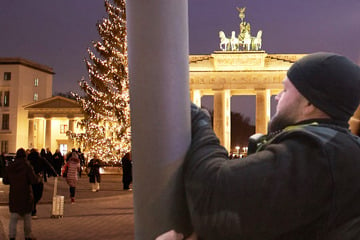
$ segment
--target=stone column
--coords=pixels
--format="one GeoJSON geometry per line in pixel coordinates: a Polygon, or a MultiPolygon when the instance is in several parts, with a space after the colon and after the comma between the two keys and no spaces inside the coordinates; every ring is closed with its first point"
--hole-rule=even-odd
{"type": "Polygon", "coordinates": [[[201,107],[201,99],[202,95],[201,90],[192,90],[191,93],[191,101],[199,107],[201,107]]]}
{"type": "Polygon", "coordinates": [[[191,224],[189,219],[183,185],[182,170],[182,164],[191,140],[189,83],[188,54],[188,10],[187,0],[174,1],[162,0],[129,0],[127,4],[128,44],[132,140],[133,176],[134,181],[135,239],[154,239],[162,233],[171,229],[187,233],[191,232],[191,224]]]}
{"type": "Polygon", "coordinates": [[[48,148],[52,149],[51,148],[51,119],[46,119],[45,132],[46,133],[45,136],[45,149],[48,148]]]}
{"type": "Polygon", "coordinates": [[[34,147],[34,119],[29,119],[29,126],[28,141],[28,148],[30,148],[30,149],[34,147]]]}
{"type": "Polygon", "coordinates": [[[231,94],[230,90],[221,90],[219,91],[215,91],[214,98],[214,130],[222,145],[229,151],[231,150],[231,106],[230,102],[231,94]]]}
{"type": "Polygon", "coordinates": [[[256,133],[260,133],[265,134],[267,133],[268,123],[270,119],[270,112],[271,108],[270,103],[270,98],[271,96],[270,89],[256,89],[256,133]]]}
{"type": "Polygon", "coordinates": [[[74,127],[74,119],[69,119],[69,131],[75,132],[74,131],[75,128],[74,127]]]}
{"type": "Polygon", "coordinates": [[[45,119],[41,118],[42,119],[37,119],[37,136],[35,148],[37,148],[40,152],[40,149],[44,147],[45,143],[45,119]]]}

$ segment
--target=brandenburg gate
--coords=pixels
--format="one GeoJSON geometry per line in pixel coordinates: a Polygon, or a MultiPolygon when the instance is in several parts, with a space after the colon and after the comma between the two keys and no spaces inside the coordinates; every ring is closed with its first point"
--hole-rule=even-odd
{"type": "Polygon", "coordinates": [[[269,54],[262,50],[262,30],[259,30],[255,36],[251,36],[251,27],[250,23],[245,21],[245,13],[246,7],[237,7],[239,14],[240,21],[239,28],[239,34],[236,36],[236,31],[232,31],[227,39],[225,31],[219,31],[220,44],[219,45],[220,51],[216,51],[209,55],[190,55],[189,59],[190,81],[190,90],[191,100],[200,107],[201,105],[201,97],[205,95],[214,95],[214,130],[223,146],[230,152],[231,126],[231,111],[230,106],[231,96],[236,95],[256,95],[256,133],[267,133],[267,125],[270,118],[270,97],[279,93],[282,89],[282,82],[289,67],[297,60],[306,54],[269,54]]]}

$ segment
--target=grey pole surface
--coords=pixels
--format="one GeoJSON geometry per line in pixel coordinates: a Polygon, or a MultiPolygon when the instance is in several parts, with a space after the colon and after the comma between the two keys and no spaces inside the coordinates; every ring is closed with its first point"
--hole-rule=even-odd
{"type": "Polygon", "coordinates": [[[190,112],[188,54],[188,9],[187,0],[128,0],[127,5],[127,18],[129,65],[130,97],[132,136],[132,148],[134,191],[135,239],[152,239],[164,232],[174,228],[179,232],[187,233],[191,230],[191,226],[187,209],[182,178],[182,164],[191,140],[190,112]]]}

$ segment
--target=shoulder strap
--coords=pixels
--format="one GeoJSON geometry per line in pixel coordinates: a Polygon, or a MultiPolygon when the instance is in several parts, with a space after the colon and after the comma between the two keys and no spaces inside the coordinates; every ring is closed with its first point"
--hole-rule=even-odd
{"type": "MultiPolygon", "coordinates": [[[[316,126],[320,125],[316,122],[312,122],[312,123],[298,125],[294,125],[286,127],[286,128],[281,131],[275,132],[276,133],[271,133],[267,135],[263,135],[258,137],[258,141],[256,145],[256,152],[263,150],[265,146],[269,145],[270,144],[275,140],[285,135],[295,131],[305,131],[305,128],[309,126],[316,126]]],[[[257,134],[255,134],[251,136],[250,139],[254,136],[257,134]]]]}

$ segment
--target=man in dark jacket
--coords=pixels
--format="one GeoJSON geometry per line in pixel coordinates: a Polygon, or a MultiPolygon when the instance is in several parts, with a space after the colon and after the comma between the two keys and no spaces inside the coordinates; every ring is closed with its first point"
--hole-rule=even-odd
{"type": "MultiPolygon", "coordinates": [[[[89,182],[91,183],[92,188],[92,192],[98,192],[100,189],[101,176],[100,172],[101,162],[98,156],[98,154],[94,154],[94,158],[92,158],[88,164],[89,174],[88,173],[89,178],[89,182]]],[[[81,163],[81,160],[80,161],[81,163]]]]}
{"type": "Polygon", "coordinates": [[[26,154],[24,148],[17,149],[16,157],[14,162],[10,162],[6,170],[5,176],[3,179],[3,184],[10,184],[9,199],[10,218],[9,227],[9,235],[10,239],[15,239],[16,235],[17,224],[18,218],[22,217],[24,220],[24,231],[25,239],[32,239],[31,224],[31,211],[32,213],[34,199],[32,189],[32,184],[35,184],[41,182],[41,177],[37,176],[34,171],[28,160],[26,160],[26,154]]]}
{"type": "Polygon", "coordinates": [[[276,112],[269,124],[269,134],[260,138],[255,145],[255,152],[238,161],[229,161],[227,151],[221,146],[211,126],[211,120],[204,111],[192,105],[192,142],[184,166],[184,178],[186,195],[190,214],[195,233],[200,239],[293,240],[340,240],[360,239],[360,142],[359,137],[352,135],[348,129],[348,121],[360,103],[360,67],[343,56],[331,53],[315,53],[304,57],[292,65],[283,81],[284,89],[276,98],[278,102],[276,112]]]}
{"type": "Polygon", "coordinates": [[[54,168],[57,173],[57,175],[61,175],[61,169],[64,164],[64,158],[59,149],[56,149],[56,151],[53,156],[54,168]]]}
{"type": "MultiPolygon", "coordinates": [[[[53,176],[57,176],[57,174],[55,170],[52,166],[46,159],[45,157],[41,157],[36,149],[31,149],[30,153],[29,153],[28,157],[27,157],[35,172],[38,176],[44,177],[44,176],[48,170],[53,176]]],[[[34,203],[32,212],[32,216],[34,219],[37,218],[37,204],[40,200],[42,198],[44,183],[40,182],[32,185],[34,197],[34,203]]],[[[44,180],[45,182],[45,177],[44,180]]]]}
{"type": "Polygon", "coordinates": [[[123,173],[122,181],[123,183],[123,189],[126,190],[131,190],[130,185],[132,182],[132,163],[131,152],[129,152],[125,154],[121,161],[122,165],[123,173]]]}

